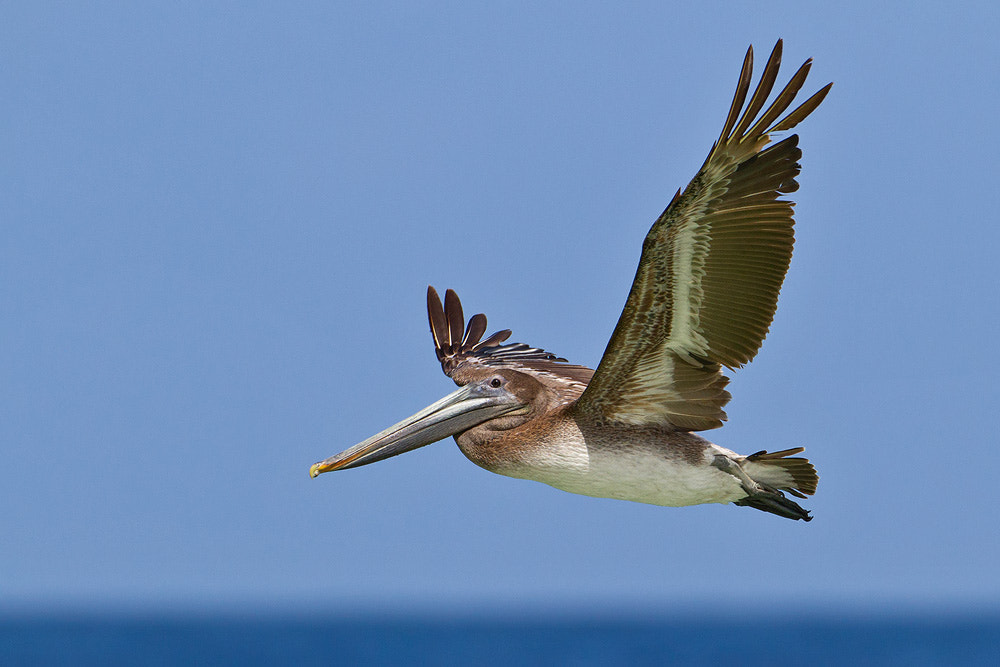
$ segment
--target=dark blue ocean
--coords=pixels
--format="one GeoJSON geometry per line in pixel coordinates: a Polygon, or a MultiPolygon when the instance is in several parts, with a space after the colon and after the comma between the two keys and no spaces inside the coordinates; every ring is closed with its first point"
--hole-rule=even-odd
{"type": "Polygon", "coordinates": [[[1000,616],[923,617],[793,617],[783,613],[772,616],[764,609],[747,609],[747,618],[702,616],[697,618],[541,617],[520,618],[510,614],[499,618],[338,616],[234,616],[130,614],[80,615],[0,615],[0,665],[349,665],[358,664],[489,665],[740,665],[1000,665],[1000,616]]]}

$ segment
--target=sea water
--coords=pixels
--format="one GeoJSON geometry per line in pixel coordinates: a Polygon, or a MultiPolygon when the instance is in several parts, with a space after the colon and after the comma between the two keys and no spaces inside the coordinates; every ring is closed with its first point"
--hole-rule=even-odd
{"type": "Polygon", "coordinates": [[[482,616],[395,617],[334,615],[226,615],[142,614],[0,615],[0,665],[349,665],[360,664],[453,665],[757,665],[1000,665],[1000,615],[951,616],[946,618],[891,616],[770,616],[763,610],[747,610],[747,617],[707,616],[696,618],[607,617],[580,615],[518,618],[515,613],[493,618],[482,616]]]}

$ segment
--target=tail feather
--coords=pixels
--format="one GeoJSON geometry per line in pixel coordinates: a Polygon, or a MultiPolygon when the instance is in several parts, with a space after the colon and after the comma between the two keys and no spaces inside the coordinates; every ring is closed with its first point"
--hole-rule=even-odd
{"type": "Polygon", "coordinates": [[[745,466],[750,477],[801,498],[814,494],[817,488],[819,477],[813,465],[805,458],[789,456],[805,450],[801,447],[774,452],[760,451],[746,457],[745,466]]]}
{"type": "Polygon", "coordinates": [[[714,455],[712,465],[737,478],[747,496],[733,501],[735,505],[746,506],[795,520],[812,521],[809,512],[784,495],[785,490],[798,498],[804,498],[803,493],[815,493],[818,477],[812,465],[805,458],[787,458],[792,454],[803,452],[802,447],[771,453],[761,451],[746,457],[733,458],[725,454],[714,455]]]}

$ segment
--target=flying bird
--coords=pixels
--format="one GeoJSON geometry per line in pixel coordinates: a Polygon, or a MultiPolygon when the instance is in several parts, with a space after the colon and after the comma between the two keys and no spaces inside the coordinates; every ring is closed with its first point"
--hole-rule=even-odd
{"type": "Polygon", "coordinates": [[[619,320],[596,371],[577,365],[544,350],[519,343],[504,343],[512,333],[507,329],[486,337],[487,317],[477,313],[466,322],[457,293],[447,289],[443,303],[433,286],[427,292],[429,322],[438,360],[459,389],[398,424],[310,468],[311,476],[373,463],[452,436],[463,454],[478,466],[502,475],[539,481],[569,492],[667,506],[725,503],[751,507],[791,519],[809,521],[813,517],[786,494],[802,499],[816,491],[818,475],[799,447],[742,456],[695,433],[722,426],[730,396],[724,369],[737,369],[753,359],[768,332],[793,249],[793,203],[781,196],[796,191],[801,153],[796,134],[771,144],[771,134],[792,129],[820,105],[833,84],[828,84],[786,115],[809,72],[811,60],[806,61],[766,108],[779,68],[783,43],[778,40],[747,103],[753,64],[752,45],[745,56],[735,95],[721,133],[694,179],[676,194],[646,235],[636,275],[619,320]]]}

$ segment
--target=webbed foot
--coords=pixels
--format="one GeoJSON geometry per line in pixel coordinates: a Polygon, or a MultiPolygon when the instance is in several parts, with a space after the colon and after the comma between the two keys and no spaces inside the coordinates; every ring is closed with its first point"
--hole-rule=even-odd
{"type": "Polygon", "coordinates": [[[716,455],[711,465],[737,478],[748,497],[732,502],[736,505],[752,507],[759,510],[775,514],[789,519],[811,521],[812,517],[808,512],[796,503],[788,498],[778,489],[750,478],[738,462],[725,455],[716,455]]]}

